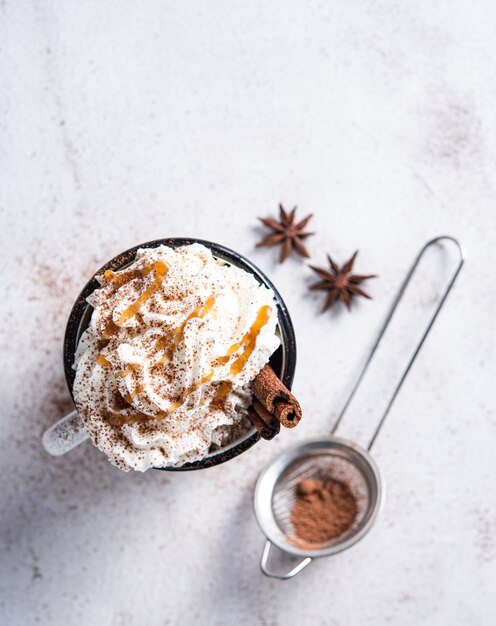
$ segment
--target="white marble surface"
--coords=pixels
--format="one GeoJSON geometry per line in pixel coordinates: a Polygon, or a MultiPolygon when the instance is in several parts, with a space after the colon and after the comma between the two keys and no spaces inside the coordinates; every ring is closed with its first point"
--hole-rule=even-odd
{"type": "MultiPolygon", "coordinates": [[[[267,626],[383,624],[490,625],[496,613],[496,387],[494,383],[496,223],[496,6],[492,0],[351,1],[154,2],[1,0],[0,5],[0,195],[3,283],[0,460],[0,624],[10,625],[262,625],[267,626]],[[198,473],[120,474],[89,443],[62,459],[49,459],[40,446],[41,431],[71,406],[63,377],[61,350],[65,321],[80,287],[99,265],[128,246],[155,238],[184,235],[213,239],[245,253],[273,278],[291,310],[300,351],[295,386],[306,413],[301,426],[225,465],[198,473]],[[252,513],[253,488],[259,469],[282,448],[329,431],[410,261],[425,239],[446,232],[463,238],[470,258],[373,451],[388,484],[386,506],[372,534],[347,553],[315,563],[290,583],[265,579],[257,568],[263,540],[252,513]],[[261,232],[254,217],[273,213],[279,201],[313,212],[316,236],[308,242],[315,263],[323,263],[327,250],[342,262],[359,247],[358,270],[381,274],[368,286],[375,300],[359,302],[351,316],[342,310],[320,317],[320,298],[305,291],[312,274],[298,258],[277,267],[275,252],[253,248],[261,232]]],[[[407,332],[425,315],[444,273],[440,256],[434,254],[391,340],[342,433],[361,437],[375,420],[395,372],[394,350],[405,348],[407,332]]]]}

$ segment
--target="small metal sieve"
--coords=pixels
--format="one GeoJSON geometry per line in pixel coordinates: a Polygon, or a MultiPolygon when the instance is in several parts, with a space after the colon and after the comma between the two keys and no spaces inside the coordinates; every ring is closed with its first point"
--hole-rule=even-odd
{"type": "Polygon", "coordinates": [[[338,418],[330,436],[308,441],[286,450],[272,461],[261,473],[255,489],[254,505],[257,521],[267,538],[263,551],[260,565],[263,573],[271,577],[282,579],[292,578],[308,565],[314,558],[335,554],[352,546],[367,534],[376,520],[384,501],[384,482],[370,451],[382,427],[394,401],[437,317],[463,265],[465,258],[464,250],[458,240],[449,236],[441,236],[427,242],[418,254],[406,276],[395,298],[374,345],[338,418]],[[424,254],[429,247],[441,241],[451,241],[457,248],[459,259],[449,282],[436,307],[420,340],[414,350],[371,439],[366,450],[351,441],[335,436],[336,431],[361,382],[406,289],[424,254]],[[357,506],[357,514],[353,523],[342,535],[322,544],[307,543],[297,537],[291,522],[291,512],[296,496],[296,487],[301,479],[335,480],[345,483],[354,495],[357,506]],[[289,571],[282,573],[274,571],[269,565],[269,555],[273,545],[292,556],[300,558],[299,562],[289,571]]]}

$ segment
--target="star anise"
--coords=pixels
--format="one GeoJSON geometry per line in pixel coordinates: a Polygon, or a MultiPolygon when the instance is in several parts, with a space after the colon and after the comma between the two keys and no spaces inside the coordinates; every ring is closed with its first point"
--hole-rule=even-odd
{"type": "Polygon", "coordinates": [[[305,238],[313,234],[304,230],[312,216],[312,213],[299,222],[295,223],[296,205],[290,212],[286,212],[280,203],[279,208],[280,216],[278,221],[272,218],[259,218],[260,221],[273,232],[257,244],[258,247],[282,244],[280,258],[280,262],[283,263],[294,248],[302,257],[308,257],[310,256],[302,241],[305,238]]]}
{"type": "Polygon", "coordinates": [[[351,310],[351,296],[362,296],[366,298],[371,299],[370,295],[360,288],[359,284],[368,279],[376,277],[376,275],[361,275],[351,274],[358,251],[356,251],[350,259],[340,268],[331,257],[327,255],[331,270],[310,266],[311,268],[322,280],[310,286],[310,290],[323,290],[328,291],[328,293],[322,312],[327,311],[339,298],[343,301],[349,310],[351,310]]]}

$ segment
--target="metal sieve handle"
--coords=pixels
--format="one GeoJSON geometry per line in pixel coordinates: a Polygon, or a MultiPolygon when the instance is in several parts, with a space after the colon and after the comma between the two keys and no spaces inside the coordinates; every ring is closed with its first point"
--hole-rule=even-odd
{"type": "Polygon", "coordinates": [[[292,578],[305,568],[306,566],[310,564],[313,559],[311,557],[307,557],[302,560],[290,571],[283,574],[272,571],[268,568],[268,562],[270,550],[273,545],[271,541],[267,539],[263,551],[260,564],[260,568],[265,575],[274,578],[285,580],[292,578]]]}
{"type": "Polygon", "coordinates": [[[427,242],[420,251],[409,270],[394,300],[377,338],[352,390],[332,430],[332,435],[336,432],[365,374],[382,339],[411,279],[415,272],[424,254],[429,247],[443,240],[453,242],[458,250],[459,260],[448,284],[421,338],[408,362],[399,382],[394,390],[391,398],[367,447],[370,451],[400,390],[438,315],[445,302],[448,295],[452,288],[465,261],[465,252],[462,245],[456,238],[446,235],[437,237],[427,242]]]}

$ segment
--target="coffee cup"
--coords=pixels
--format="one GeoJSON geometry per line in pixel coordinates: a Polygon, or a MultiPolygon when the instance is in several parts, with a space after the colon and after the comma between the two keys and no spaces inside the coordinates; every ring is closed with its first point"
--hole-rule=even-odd
{"type": "MultiPolygon", "coordinates": [[[[108,270],[117,271],[125,268],[133,263],[138,248],[155,248],[161,245],[176,248],[196,243],[201,244],[210,250],[213,256],[224,263],[236,266],[253,275],[258,282],[271,290],[276,304],[278,320],[277,329],[280,339],[280,345],[270,358],[270,364],[287,388],[291,389],[296,363],[296,347],[294,331],[290,316],[283,300],[271,281],[247,258],[234,251],[219,244],[197,239],[181,238],[171,238],[151,241],[134,247],[118,255],[109,261],[94,274],[80,293],[69,315],[64,340],[64,368],[67,385],[72,397],[75,373],[73,366],[76,351],[81,335],[89,325],[93,309],[86,300],[91,293],[101,286],[96,277],[108,270]]],[[[43,435],[43,444],[47,452],[54,456],[59,456],[68,452],[89,438],[76,409],[51,426],[43,435]]],[[[260,438],[255,429],[251,428],[236,440],[223,447],[209,452],[203,459],[187,463],[179,467],[161,467],[155,469],[182,471],[200,469],[220,464],[237,456],[255,444],[260,438]]]]}

